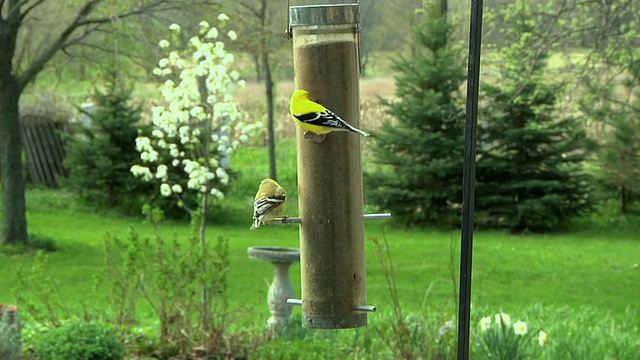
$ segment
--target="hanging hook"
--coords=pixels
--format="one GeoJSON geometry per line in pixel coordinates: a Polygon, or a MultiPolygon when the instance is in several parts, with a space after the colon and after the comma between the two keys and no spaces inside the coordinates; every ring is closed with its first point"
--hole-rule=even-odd
{"type": "Polygon", "coordinates": [[[287,25],[284,34],[287,39],[291,40],[293,36],[292,32],[292,28],[290,24],[290,0],[287,0],[287,10],[286,14],[287,18],[287,25]]]}

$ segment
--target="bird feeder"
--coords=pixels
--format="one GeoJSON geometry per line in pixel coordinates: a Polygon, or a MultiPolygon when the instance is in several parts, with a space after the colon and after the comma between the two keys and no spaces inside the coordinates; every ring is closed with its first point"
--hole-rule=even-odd
{"type": "MultiPolygon", "coordinates": [[[[365,247],[363,205],[363,183],[360,136],[344,132],[329,133],[324,140],[317,142],[305,137],[304,130],[297,127],[297,164],[299,195],[302,300],[291,299],[289,303],[302,305],[303,325],[308,328],[332,329],[361,327],[367,325],[367,311],[375,311],[375,307],[366,305],[365,247]]],[[[296,88],[308,90],[314,100],[326,106],[354,126],[359,127],[359,8],[357,3],[338,4],[327,1],[307,1],[302,5],[290,5],[287,35],[293,39],[293,57],[296,88]]]]}

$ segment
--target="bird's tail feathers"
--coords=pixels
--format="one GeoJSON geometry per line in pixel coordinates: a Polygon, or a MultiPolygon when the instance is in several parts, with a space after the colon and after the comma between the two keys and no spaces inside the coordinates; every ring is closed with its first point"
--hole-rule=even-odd
{"type": "Polygon", "coordinates": [[[255,219],[250,229],[251,230],[259,228],[261,225],[261,221],[259,219],[255,219]]]}
{"type": "Polygon", "coordinates": [[[370,136],[370,134],[351,125],[347,123],[345,123],[347,127],[348,130],[358,134],[362,136],[366,137],[370,136]]]}

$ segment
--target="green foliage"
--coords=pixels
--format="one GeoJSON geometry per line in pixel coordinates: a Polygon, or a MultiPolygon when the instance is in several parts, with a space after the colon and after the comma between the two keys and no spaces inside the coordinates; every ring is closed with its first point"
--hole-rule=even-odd
{"type": "Polygon", "coordinates": [[[75,136],[65,135],[65,145],[66,155],[64,163],[70,174],[66,186],[77,192],[88,202],[95,206],[118,207],[132,214],[136,214],[141,205],[140,194],[150,194],[152,190],[150,185],[136,180],[130,172],[131,166],[135,164],[138,158],[135,143],[141,107],[130,105],[130,91],[121,87],[115,79],[106,80],[106,87],[104,91],[95,90],[95,112],[82,110],[85,116],[91,119],[91,127],[77,126],[75,136]]]}
{"type": "Polygon", "coordinates": [[[48,236],[39,235],[35,234],[30,234],[27,243],[28,246],[34,249],[46,251],[56,251],[57,247],[54,239],[48,236]]]}
{"type": "MultiPolygon", "coordinates": [[[[18,281],[18,287],[14,289],[14,294],[18,304],[24,312],[29,314],[34,321],[46,328],[53,328],[61,326],[64,321],[72,318],[68,302],[60,289],[60,281],[51,276],[48,263],[49,257],[45,252],[39,251],[36,256],[30,263],[28,270],[23,266],[18,267],[16,270],[18,281]]],[[[85,319],[88,317],[85,311],[85,319]]]]}
{"type": "Polygon", "coordinates": [[[478,212],[484,216],[490,225],[504,226],[515,232],[555,229],[566,220],[588,213],[592,208],[590,193],[590,179],[584,171],[587,141],[584,127],[578,119],[561,116],[556,107],[563,93],[563,87],[557,84],[551,84],[545,79],[548,54],[539,47],[533,32],[533,22],[525,2],[519,1],[502,10],[509,15],[507,19],[511,21],[508,34],[517,39],[508,45],[497,49],[497,60],[500,65],[500,77],[497,84],[483,84],[483,97],[487,101],[481,109],[477,171],[476,205],[478,212]]]}
{"type": "Polygon", "coordinates": [[[36,346],[35,351],[39,359],[46,360],[119,360],[124,358],[125,351],[124,347],[118,340],[113,332],[107,327],[103,325],[83,322],[70,322],[59,328],[49,330],[43,337],[42,341],[36,346]]]}
{"type": "MultiPolygon", "coordinates": [[[[207,243],[199,241],[199,223],[192,224],[192,234],[186,246],[176,238],[167,244],[160,233],[159,224],[164,216],[160,210],[145,206],[144,211],[148,221],[154,225],[155,239],[140,239],[139,235],[131,228],[127,242],[108,234],[104,241],[105,268],[98,280],[95,290],[105,289],[108,294],[108,312],[110,321],[123,336],[131,332],[131,325],[136,323],[139,299],[143,299],[153,310],[154,317],[159,323],[159,343],[154,351],[167,355],[187,352],[195,345],[208,343],[210,334],[224,334],[228,325],[226,317],[227,293],[227,273],[229,265],[228,242],[225,238],[219,237],[213,249],[209,248],[207,243]]],[[[144,342],[142,352],[149,342],[144,342]]],[[[219,347],[225,344],[214,344],[219,347]]]]}
{"type": "Polygon", "coordinates": [[[640,121],[635,112],[624,115],[610,113],[611,120],[610,124],[611,129],[605,132],[601,140],[601,145],[597,154],[598,165],[597,174],[599,182],[612,198],[616,198],[620,203],[620,213],[624,215],[634,211],[640,213],[640,208],[637,206],[640,202],[640,164],[640,121]]]}
{"type": "Polygon", "coordinates": [[[56,251],[57,249],[54,239],[46,236],[39,235],[29,234],[26,244],[7,244],[0,247],[0,254],[12,255],[21,254],[32,251],[56,251]]]}
{"type": "Polygon", "coordinates": [[[608,315],[588,307],[577,309],[562,308],[558,309],[548,308],[534,309],[534,313],[539,317],[545,317],[549,325],[549,339],[545,346],[547,355],[546,359],[635,359],[640,353],[640,340],[637,335],[639,330],[638,325],[633,323],[631,319],[636,319],[640,318],[637,311],[628,310],[623,321],[615,320],[608,315]]]}
{"type": "MultiPolygon", "coordinates": [[[[14,294],[21,308],[41,329],[54,329],[69,321],[81,318],[85,321],[99,319],[110,324],[119,338],[128,341],[137,352],[166,356],[189,352],[194,345],[202,345],[222,351],[230,346],[222,341],[230,324],[227,314],[227,274],[229,266],[229,247],[227,238],[219,237],[212,247],[200,241],[198,220],[192,224],[192,233],[187,243],[176,238],[167,244],[161,235],[159,224],[162,220],[162,212],[145,205],[145,214],[153,226],[155,238],[142,238],[131,228],[127,242],[107,233],[103,245],[104,267],[94,269],[94,282],[92,291],[81,299],[66,297],[61,290],[61,282],[51,275],[52,269],[48,255],[41,251],[31,262],[29,269],[17,268],[19,287],[15,289],[14,294]],[[138,324],[141,317],[145,317],[158,325],[154,334],[137,334],[138,324]],[[82,311],[71,310],[79,300],[82,311]],[[141,307],[148,311],[141,316],[141,307]]],[[[32,336],[29,341],[37,341],[39,336],[32,336]]]]}
{"type": "MultiPolygon", "coordinates": [[[[586,114],[592,127],[597,130],[592,133],[599,145],[595,158],[594,172],[598,180],[602,197],[606,199],[614,199],[620,203],[619,211],[622,215],[640,211],[640,184],[637,180],[640,176],[640,121],[637,116],[640,106],[640,52],[635,46],[638,36],[638,24],[623,24],[618,33],[590,55],[591,63],[587,64],[586,69],[581,86],[585,89],[585,93],[580,99],[580,110],[586,114]]],[[[615,8],[615,18],[628,20],[633,9],[615,8]]]]}
{"type": "Polygon", "coordinates": [[[0,359],[11,360],[19,360],[22,356],[22,352],[20,340],[20,334],[22,326],[20,319],[17,317],[17,313],[13,315],[6,307],[0,306],[0,359]]]}
{"type": "MultiPolygon", "coordinates": [[[[377,256],[385,278],[387,287],[393,304],[392,308],[393,312],[389,320],[385,321],[382,326],[376,326],[375,330],[378,336],[386,345],[394,358],[410,359],[421,358],[440,358],[444,359],[453,358],[455,353],[455,331],[454,318],[448,308],[444,307],[432,312],[425,311],[425,303],[428,298],[433,282],[427,287],[422,306],[422,311],[405,316],[407,310],[401,301],[398,291],[397,273],[394,265],[387,237],[383,231],[381,239],[375,238],[370,239],[375,246],[377,256]]],[[[449,268],[451,275],[455,277],[453,268],[449,268]]],[[[456,280],[452,279],[455,288],[456,280]]]]}
{"type": "Polygon", "coordinates": [[[507,359],[518,360],[532,358],[540,358],[540,352],[541,348],[548,340],[547,334],[544,332],[533,333],[525,322],[520,319],[512,324],[509,315],[503,313],[495,314],[495,321],[489,316],[482,318],[479,324],[479,330],[475,333],[477,342],[477,352],[482,353],[482,358],[489,359],[507,359]]]}
{"type": "Polygon", "coordinates": [[[460,106],[460,89],[464,81],[464,68],[460,60],[462,52],[451,44],[451,28],[446,19],[433,10],[414,30],[418,49],[414,57],[396,60],[393,67],[398,73],[396,80],[398,101],[383,100],[383,104],[388,107],[388,111],[397,121],[384,123],[380,131],[375,133],[375,143],[372,148],[376,169],[365,174],[367,197],[370,202],[392,212],[403,221],[410,224],[449,224],[458,214],[457,206],[460,202],[461,196],[464,125],[464,114],[460,106]]]}
{"type": "MultiPolygon", "coordinates": [[[[569,307],[554,307],[535,304],[521,309],[527,324],[533,324],[537,330],[528,329],[526,333],[519,335],[515,333],[513,327],[494,321],[490,317],[478,319],[478,328],[473,339],[471,351],[472,358],[493,359],[515,359],[519,358],[551,360],[560,359],[634,359],[640,350],[640,341],[635,334],[638,330],[638,311],[628,310],[622,320],[615,320],[607,312],[597,311],[589,306],[569,307]],[[542,324],[544,331],[537,331],[542,324]]],[[[487,313],[486,307],[481,307],[476,313],[487,313]]]]}
{"type": "Polygon", "coordinates": [[[279,340],[270,342],[258,348],[255,352],[251,353],[251,359],[272,359],[293,360],[316,359],[320,358],[327,359],[346,359],[355,352],[359,350],[357,347],[351,347],[354,345],[344,336],[333,331],[326,331],[321,333],[315,332],[309,332],[309,335],[302,338],[285,339],[281,337],[279,340]]]}

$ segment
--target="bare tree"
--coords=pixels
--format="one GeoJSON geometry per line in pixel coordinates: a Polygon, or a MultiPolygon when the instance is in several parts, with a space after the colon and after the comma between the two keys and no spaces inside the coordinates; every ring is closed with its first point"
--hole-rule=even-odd
{"type": "Polygon", "coordinates": [[[274,70],[277,66],[275,59],[278,54],[283,52],[289,43],[284,38],[284,27],[283,23],[288,15],[282,12],[286,7],[279,4],[269,7],[267,0],[244,0],[230,2],[229,6],[245,27],[243,32],[246,36],[241,40],[241,45],[253,58],[256,63],[257,78],[264,81],[266,102],[267,116],[268,149],[269,153],[270,178],[277,179],[275,129],[275,92],[277,77],[274,70]]]}
{"type": "Polygon", "coordinates": [[[33,14],[47,7],[51,8],[60,7],[62,3],[52,0],[0,0],[0,70],[0,177],[2,183],[4,217],[0,237],[0,243],[24,244],[27,240],[27,231],[25,193],[25,184],[21,157],[22,145],[20,122],[19,102],[25,88],[45,67],[56,54],[67,52],[70,48],[79,46],[92,47],[90,35],[108,30],[113,24],[135,16],[150,16],[214,2],[203,0],[170,0],[124,1],[118,2],[99,0],[87,0],[71,2],[65,2],[64,7],[79,5],[75,14],[67,19],[59,18],[60,30],[50,29],[48,41],[35,49],[32,56],[24,57],[20,45],[29,44],[29,37],[39,35],[32,32],[27,33],[25,24],[33,19],[33,14]]]}

